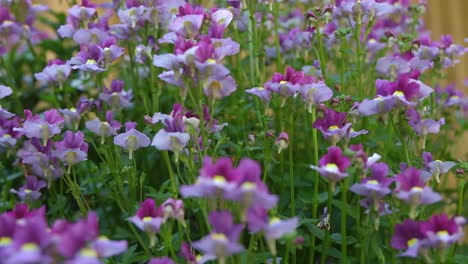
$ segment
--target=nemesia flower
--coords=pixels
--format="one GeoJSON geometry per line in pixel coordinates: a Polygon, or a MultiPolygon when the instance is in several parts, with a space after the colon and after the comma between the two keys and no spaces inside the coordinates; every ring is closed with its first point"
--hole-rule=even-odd
{"type": "Polygon", "coordinates": [[[391,192],[389,188],[390,184],[394,181],[394,179],[386,177],[389,171],[388,165],[384,163],[375,163],[371,168],[372,172],[372,176],[367,178],[362,179],[360,183],[357,183],[351,186],[350,189],[354,193],[374,199],[379,199],[385,196],[391,192]]]}
{"type": "Polygon", "coordinates": [[[466,219],[461,216],[452,217],[450,220],[446,214],[442,214],[440,215],[432,215],[430,219],[426,222],[422,222],[421,230],[425,233],[427,237],[426,246],[434,247],[436,248],[443,249],[457,242],[462,239],[464,235],[463,228],[466,223],[466,219]]]}
{"type": "Polygon", "coordinates": [[[185,225],[184,217],[185,215],[185,209],[184,204],[182,200],[176,200],[172,198],[168,198],[161,206],[163,209],[163,213],[165,221],[166,220],[170,218],[173,218],[180,222],[181,224],[185,225]]]}
{"type": "Polygon", "coordinates": [[[60,134],[61,130],[61,125],[64,121],[64,119],[59,113],[57,109],[54,109],[44,112],[44,117],[42,118],[37,114],[33,116],[31,110],[23,110],[26,118],[22,128],[17,128],[13,130],[23,132],[26,137],[31,138],[37,138],[42,139],[44,145],[46,144],[47,140],[58,134],[60,134]]]}
{"type": "Polygon", "coordinates": [[[212,99],[220,99],[229,95],[235,91],[237,86],[237,85],[234,80],[231,76],[226,76],[228,77],[220,78],[221,79],[213,78],[209,78],[204,85],[204,92],[206,96],[212,99]]]}
{"type": "Polygon", "coordinates": [[[276,248],[276,241],[285,235],[289,233],[293,233],[299,225],[298,219],[296,217],[286,220],[282,220],[276,217],[269,219],[266,209],[259,205],[250,208],[247,215],[248,223],[248,228],[252,233],[263,232],[265,237],[266,241],[271,253],[272,253],[275,257],[277,253],[276,248]]]}
{"type": "Polygon", "coordinates": [[[313,127],[320,130],[325,138],[331,140],[332,144],[335,145],[341,139],[346,136],[347,133],[351,126],[351,123],[346,123],[346,113],[337,112],[332,109],[325,109],[323,117],[318,119],[314,122],[313,127]]]}
{"type": "Polygon", "coordinates": [[[327,101],[333,96],[333,92],[332,91],[323,81],[319,81],[319,82],[308,84],[303,85],[299,90],[309,112],[312,113],[312,106],[318,103],[321,103],[327,101]]]}
{"type": "Polygon", "coordinates": [[[141,230],[147,233],[149,237],[150,241],[150,245],[152,248],[155,244],[155,235],[160,232],[160,228],[164,221],[164,215],[163,208],[159,207],[156,207],[156,204],[154,200],[149,198],[140,204],[140,207],[136,213],[136,215],[129,218],[128,220],[134,224],[141,230]]]}
{"type": "Polygon", "coordinates": [[[400,173],[396,177],[397,186],[395,190],[397,193],[397,198],[405,201],[409,203],[411,207],[411,211],[410,216],[415,218],[414,211],[415,207],[422,204],[431,204],[439,201],[443,198],[439,194],[434,192],[430,187],[426,186],[421,176],[421,171],[412,167],[410,167],[400,173]]]}
{"type": "Polygon", "coordinates": [[[395,77],[401,74],[407,73],[411,71],[410,63],[409,63],[404,59],[400,57],[396,56],[392,57],[391,56],[388,56],[381,58],[377,61],[376,70],[379,73],[385,76],[390,77],[395,77]]]}
{"type": "Polygon", "coordinates": [[[88,129],[92,132],[100,136],[101,136],[101,144],[105,143],[104,142],[104,138],[107,137],[114,135],[117,135],[117,131],[122,127],[121,123],[113,119],[114,113],[110,110],[106,112],[106,121],[100,121],[97,117],[89,121],[87,121],[85,125],[87,129],[88,129]]]}
{"type": "Polygon", "coordinates": [[[136,122],[128,122],[125,124],[126,128],[126,132],[118,135],[114,137],[114,144],[121,146],[129,151],[129,159],[132,159],[134,151],[140,148],[150,146],[150,139],[143,133],[139,132],[136,128],[136,122]]]}
{"type": "Polygon", "coordinates": [[[81,113],[75,108],[71,107],[73,108],[67,109],[60,109],[59,112],[63,115],[64,119],[65,126],[69,127],[69,128],[77,130],[80,122],[81,117],[81,113]]]}
{"type": "Polygon", "coordinates": [[[11,189],[10,192],[16,194],[21,200],[22,201],[34,201],[38,199],[41,195],[41,194],[40,190],[48,185],[43,181],[37,179],[37,177],[33,176],[27,176],[26,179],[26,184],[19,189],[20,190],[11,189]]]}
{"type": "Polygon", "coordinates": [[[194,14],[191,14],[187,15],[181,16],[172,21],[169,26],[169,30],[177,33],[178,34],[187,38],[193,39],[199,32],[202,25],[202,24],[204,17],[203,15],[194,14]]]}
{"type": "Polygon", "coordinates": [[[131,101],[133,96],[131,90],[127,91],[123,90],[124,82],[120,80],[112,80],[110,88],[105,87],[102,93],[99,94],[99,99],[106,103],[114,109],[119,110],[117,109],[128,108],[133,105],[131,101]]]}
{"type": "Polygon", "coordinates": [[[395,230],[391,242],[392,247],[399,250],[406,250],[399,256],[417,257],[420,248],[424,245],[423,241],[426,237],[422,229],[422,223],[408,219],[403,222],[403,223],[395,225],[395,230]]]}
{"type": "Polygon", "coordinates": [[[285,132],[281,132],[279,136],[275,139],[275,145],[278,149],[278,154],[280,154],[282,150],[286,149],[288,147],[289,141],[289,137],[287,133],[285,132]]]}
{"type": "Polygon", "coordinates": [[[52,60],[54,61],[49,61],[48,65],[44,68],[42,72],[37,73],[33,74],[36,79],[45,83],[58,83],[60,88],[64,87],[63,86],[63,83],[67,80],[71,72],[71,66],[60,60],[52,60]]]}
{"type": "Polygon", "coordinates": [[[1,85],[0,86],[0,99],[4,98],[12,94],[13,92],[11,88],[7,86],[1,85]]]}
{"type": "Polygon", "coordinates": [[[66,131],[65,135],[63,140],[55,144],[56,150],[53,152],[56,157],[69,167],[87,159],[88,145],[84,140],[84,134],[80,131],[74,133],[71,131],[66,131]]]}
{"type": "Polygon", "coordinates": [[[346,170],[351,164],[350,159],[342,155],[342,150],[337,147],[329,147],[327,154],[321,157],[319,161],[319,167],[313,165],[309,166],[313,169],[318,171],[322,176],[330,181],[330,183],[334,185],[335,183],[343,178],[348,176],[346,170]]]}
{"type": "Polygon", "coordinates": [[[212,232],[200,240],[193,242],[193,247],[207,255],[214,255],[222,264],[228,256],[239,253],[245,250],[243,246],[238,242],[240,234],[243,228],[243,226],[239,224],[234,224],[233,217],[230,212],[226,211],[220,212],[211,212],[208,218],[210,223],[213,227],[212,232]]]}

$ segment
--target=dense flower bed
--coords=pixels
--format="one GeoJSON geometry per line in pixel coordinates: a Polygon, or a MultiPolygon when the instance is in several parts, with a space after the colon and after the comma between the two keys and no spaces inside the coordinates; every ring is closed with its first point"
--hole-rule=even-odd
{"type": "Polygon", "coordinates": [[[73,6],[64,14],[50,11],[47,6],[33,5],[30,0],[0,1],[0,185],[0,263],[8,263],[366,263],[421,263],[467,263],[468,257],[463,241],[467,210],[464,203],[466,158],[453,156],[449,149],[468,127],[468,97],[455,85],[442,86],[448,68],[455,66],[468,49],[444,35],[440,40],[432,39],[421,18],[426,9],[426,1],[392,0],[241,1],[129,0],[98,4],[85,0],[73,6]],[[56,35],[37,29],[39,25],[51,28],[56,35]]]}

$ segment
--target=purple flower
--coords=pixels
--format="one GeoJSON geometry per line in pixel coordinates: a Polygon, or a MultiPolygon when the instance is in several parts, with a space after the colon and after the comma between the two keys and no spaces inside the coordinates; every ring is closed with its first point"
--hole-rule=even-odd
{"type": "Polygon", "coordinates": [[[330,140],[334,146],[339,140],[347,135],[351,127],[351,123],[347,123],[346,119],[347,113],[337,112],[332,109],[325,109],[323,117],[318,119],[314,122],[313,127],[320,130],[325,138],[330,140]]]}
{"type": "Polygon", "coordinates": [[[278,154],[280,154],[282,150],[286,149],[288,147],[289,141],[289,137],[287,133],[285,132],[281,132],[279,136],[275,139],[275,145],[278,149],[278,154]]]}
{"type": "Polygon", "coordinates": [[[122,127],[121,123],[113,119],[113,115],[114,115],[113,111],[110,110],[106,112],[106,121],[102,122],[97,117],[92,120],[86,122],[86,128],[90,130],[92,132],[100,136],[101,136],[101,144],[105,143],[104,142],[104,138],[107,137],[114,135],[117,135],[117,131],[122,127]]]}
{"type": "Polygon", "coordinates": [[[59,60],[55,60],[50,63],[44,68],[42,72],[37,73],[33,74],[36,79],[45,83],[58,83],[60,88],[62,88],[63,84],[68,78],[71,72],[71,66],[59,60]]]}
{"type": "Polygon", "coordinates": [[[455,243],[464,237],[463,228],[466,222],[465,218],[460,216],[449,219],[447,215],[443,214],[439,215],[433,215],[427,222],[423,222],[421,228],[422,232],[426,234],[427,238],[426,245],[432,247],[441,248],[445,248],[455,243]]]}
{"type": "Polygon", "coordinates": [[[198,33],[202,25],[204,17],[203,15],[189,14],[191,15],[186,15],[179,17],[172,21],[170,25],[169,26],[169,30],[175,32],[180,35],[186,38],[193,39],[198,33]]]}
{"type": "Polygon", "coordinates": [[[286,220],[282,220],[276,217],[269,219],[266,209],[261,206],[255,206],[249,209],[247,217],[249,230],[253,233],[256,233],[261,231],[264,233],[267,244],[272,254],[276,256],[276,241],[285,235],[289,233],[293,233],[298,226],[298,220],[296,217],[286,220]]]}
{"type": "Polygon", "coordinates": [[[4,98],[12,94],[12,92],[13,92],[11,88],[3,85],[0,85],[0,99],[4,98]]]}
{"type": "Polygon", "coordinates": [[[235,91],[237,86],[236,82],[234,80],[231,76],[225,76],[227,77],[218,78],[214,78],[210,77],[205,83],[203,89],[204,87],[204,92],[206,96],[212,99],[220,99],[229,95],[235,91]]]}
{"type": "Polygon", "coordinates": [[[131,90],[127,91],[123,90],[124,82],[120,80],[113,80],[111,84],[110,88],[105,87],[102,93],[99,94],[99,99],[105,102],[114,109],[118,109],[127,108],[131,107],[133,105],[131,102],[133,96],[131,90]]]}
{"type": "Polygon", "coordinates": [[[395,230],[391,241],[391,245],[394,249],[406,251],[399,256],[417,257],[419,250],[423,245],[423,241],[426,237],[422,229],[422,223],[408,219],[401,224],[395,225],[395,230]]]}
{"type": "Polygon", "coordinates": [[[172,198],[168,198],[161,206],[162,208],[165,221],[168,219],[173,218],[175,219],[184,225],[185,225],[184,217],[185,215],[185,211],[184,204],[182,200],[176,200],[172,198]]]}
{"type": "Polygon", "coordinates": [[[456,163],[451,161],[446,161],[434,160],[436,161],[431,161],[428,165],[429,169],[431,173],[435,178],[438,184],[439,182],[440,184],[440,177],[439,179],[440,174],[443,174],[448,172],[451,168],[455,166],[456,163]]]}
{"type": "Polygon", "coordinates": [[[88,46],[82,45],[81,51],[74,57],[69,60],[68,64],[72,66],[72,69],[78,69],[86,72],[90,71],[94,73],[97,73],[105,71],[104,66],[104,55],[101,48],[95,45],[88,46]]]}
{"type": "Polygon", "coordinates": [[[319,161],[319,167],[313,165],[309,166],[313,169],[318,171],[323,177],[327,179],[333,184],[347,176],[346,170],[351,164],[350,159],[342,155],[342,150],[337,147],[328,147],[328,153],[321,157],[319,161]]]}
{"type": "Polygon", "coordinates": [[[139,229],[149,234],[150,240],[150,246],[153,247],[155,243],[155,235],[159,232],[160,228],[164,221],[164,216],[163,209],[160,207],[157,208],[154,199],[149,198],[140,204],[140,208],[137,210],[136,215],[129,218],[128,220],[135,224],[139,229]]]}
{"type": "Polygon", "coordinates": [[[41,195],[40,189],[44,188],[47,184],[43,181],[39,180],[34,176],[27,176],[26,179],[26,184],[19,189],[20,190],[11,189],[10,192],[16,194],[21,200],[22,201],[34,201],[38,199],[41,195]]]}
{"type": "Polygon", "coordinates": [[[161,258],[153,258],[147,263],[150,264],[174,264],[174,261],[168,257],[163,257],[161,258]]]}
{"type": "Polygon", "coordinates": [[[396,176],[397,186],[395,190],[398,198],[407,202],[411,205],[411,218],[415,217],[414,212],[415,207],[422,204],[431,204],[439,201],[443,198],[439,194],[434,192],[431,188],[425,185],[423,180],[421,176],[421,171],[412,167],[405,170],[396,176]]]}
{"type": "Polygon", "coordinates": [[[303,85],[299,90],[309,112],[311,113],[312,111],[312,106],[318,103],[320,103],[329,100],[333,95],[333,93],[331,89],[322,81],[314,83],[303,85]]]}
{"type": "Polygon", "coordinates": [[[387,177],[389,170],[388,165],[384,163],[375,163],[371,168],[372,172],[372,176],[368,178],[362,179],[360,183],[355,184],[349,188],[354,193],[364,196],[366,196],[372,199],[379,199],[385,196],[391,192],[390,187],[389,189],[390,184],[395,180],[387,177]]]}
{"type": "Polygon", "coordinates": [[[135,129],[136,127],[136,122],[128,122],[125,124],[126,128],[126,132],[118,135],[114,137],[114,144],[123,147],[129,151],[129,159],[131,160],[133,156],[134,151],[140,148],[149,146],[151,140],[144,134],[135,129]]]}
{"type": "Polygon", "coordinates": [[[212,255],[217,257],[222,262],[224,262],[225,258],[231,255],[244,251],[244,247],[238,242],[240,234],[243,228],[241,224],[234,224],[233,217],[230,212],[226,211],[220,212],[211,212],[209,216],[209,221],[213,228],[212,232],[198,241],[193,242],[193,247],[207,255],[212,255]]]}
{"type": "Polygon", "coordinates": [[[209,157],[205,157],[203,161],[203,165],[200,171],[199,176],[195,184],[188,186],[184,185],[180,187],[180,192],[183,197],[222,197],[226,198],[226,193],[231,193],[237,189],[237,183],[241,178],[241,174],[239,170],[233,166],[231,158],[225,157],[220,158],[215,162],[209,157]]]}
{"type": "Polygon", "coordinates": [[[61,109],[59,110],[61,114],[62,114],[64,118],[64,122],[67,127],[77,130],[80,122],[81,117],[81,113],[75,108],[71,108],[69,109],[61,109]]]}
{"type": "Polygon", "coordinates": [[[249,89],[245,90],[245,92],[252,94],[260,98],[264,103],[268,103],[271,99],[272,98],[271,91],[263,87],[256,87],[249,89]]]}
{"type": "Polygon", "coordinates": [[[390,77],[395,77],[401,74],[407,73],[411,71],[410,63],[408,62],[404,59],[398,56],[390,57],[392,56],[387,56],[382,58],[381,58],[377,61],[376,70],[379,73],[385,76],[390,77]]]}
{"type": "Polygon", "coordinates": [[[88,145],[84,140],[84,134],[80,131],[76,132],[75,134],[71,131],[66,131],[65,135],[63,140],[55,144],[56,150],[53,152],[56,157],[69,167],[87,159],[88,145]]]}
{"type": "Polygon", "coordinates": [[[23,124],[23,127],[14,129],[14,131],[18,131],[23,132],[26,137],[31,138],[37,138],[42,139],[44,145],[46,144],[47,140],[51,138],[55,135],[60,134],[61,130],[61,125],[64,121],[64,119],[59,113],[56,109],[54,109],[44,112],[43,119],[38,115],[33,116],[30,110],[24,110],[26,120],[23,124]]]}

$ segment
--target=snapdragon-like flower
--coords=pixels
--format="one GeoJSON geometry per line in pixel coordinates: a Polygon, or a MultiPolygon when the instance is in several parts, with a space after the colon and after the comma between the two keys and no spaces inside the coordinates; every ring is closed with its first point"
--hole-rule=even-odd
{"type": "Polygon", "coordinates": [[[249,209],[247,217],[248,221],[248,228],[252,233],[263,232],[266,241],[270,251],[275,257],[277,253],[276,248],[276,241],[285,235],[294,232],[299,225],[298,218],[296,217],[290,219],[282,220],[276,217],[270,218],[268,216],[267,210],[261,206],[255,206],[249,209]]]}
{"type": "Polygon", "coordinates": [[[442,198],[440,194],[436,193],[428,186],[426,186],[421,175],[421,171],[415,168],[410,167],[400,173],[396,177],[397,186],[395,190],[397,193],[397,198],[406,201],[411,207],[410,217],[414,218],[415,211],[416,206],[423,204],[431,204],[440,201],[442,198]]]}
{"type": "Polygon", "coordinates": [[[48,142],[46,141],[56,135],[61,133],[61,126],[64,121],[64,119],[55,108],[51,110],[46,111],[42,117],[37,114],[33,116],[32,112],[29,110],[23,110],[26,118],[22,128],[15,128],[14,131],[19,131],[23,133],[26,137],[31,138],[37,138],[42,139],[43,145],[44,145],[48,142]]]}
{"type": "Polygon", "coordinates": [[[333,145],[336,145],[342,138],[346,138],[348,140],[362,134],[366,134],[368,132],[365,130],[355,131],[351,128],[352,124],[347,122],[346,118],[348,113],[341,112],[337,112],[330,108],[324,110],[323,118],[319,118],[313,123],[313,127],[321,131],[323,136],[327,139],[330,140],[333,145]]]}
{"type": "Polygon", "coordinates": [[[411,71],[410,63],[403,58],[399,56],[387,56],[382,58],[381,58],[377,61],[376,70],[376,71],[382,75],[392,78],[402,74],[407,73],[411,71]]]}
{"type": "Polygon", "coordinates": [[[121,123],[113,119],[114,113],[110,110],[106,112],[106,120],[104,121],[100,121],[98,117],[86,122],[85,126],[88,129],[92,132],[100,136],[101,136],[101,144],[105,143],[104,142],[105,137],[113,136],[117,135],[117,131],[122,127],[121,123]]]}
{"type": "Polygon", "coordinates": [[[245,250],[243,246],[238,242],[240,234],[243,228],[243,226],[239,224],[234,224],[233,216],[227,211],[220,212],[211,212],[209,216],[209,221],[213,228],[211,233],[200,240],[193,242],[193,247],[207,255],[216,256],[220,263],[224,263],[224,260],[231,255],[239,253],[245,250]]]}
{"type": "Polygon", "coordinates": [[[309,112],[312,113],[312,109],[313,105],[327,101],[333,96],[333,92],[323,81],[319,81],[314,83],[302,85],[299,89],[299,90],[309,112]]]}
{"type": "Polygon", "coordinates": [[[114,137],[114,144],[118,145],[128,150],[129,154],[130,161],[133,157],[133,152],[139,148],[146,147],[150,145],[150,139],[143,133],[136,130],[136,122],[128,122],[125,124],[126,128],[126,132],[118,135],[114,137]]]}
{"type": "Polygon", "coordinates": [[[134,105],[131,101],[133,97],[131,90],[127,91],[123,90],[124,82],[120,80],[112,80],[110,88],[104,87],[103,92],[99,94],[99,99],[106,103],[114,109],[118,110],[124,108],[128,108],[134,105]]]}
{"type": "Polygon", "coordinates": [[[287,133],[285,132],[281,132],[279,136],[275,139],[275,145],[278,150],[278,154],[280,154],[282,150],[286,149],[288,147],[289,143],[289,137],[287,133]]]}
{"type": "Polygon", "coordinates": [[[62,115],[63,115],[64,119],[65,126],[72,129],[77,130],[80,122],[81,116],[81,112],[75,108],[73,106],[72,108],[66,109],[61,109],[59,110],[62,115]]]}
{"type": "Polygon", "coordinates": [[[136,215],[129,218],[128,220],[134,224],[141,230],[147,233],[149,237],[150,241],[150,245],[152,248],[155,244],[156,233],[159,233],[161,226],[164,221],[164,215],[162,207],[156,207],[156,204],[154,200],[149,198],[140,204],[140,208],[137,210],[136,215]]]}
{"type": "Polygon", "coordinates": [[[432,247],[443,249],[457,242],[462,239],[464,235],[463,228],[466,223],[466,219],[464,217],[458,216],[449,219],[448,215],[442,214],[440,215],[433,215],[427,222],[423,222],[421,228],[422,232],[426,233],[427,239],[426,245],[432,247]]]}
{"type": "Polygon", "coordinates": [[[385,177],[388,175],[389,171],[388,165],[384,163],[377,163],[371,166],[372,176],[367,178],[362,179],[360,183],[357,183],[350,187],[350,190],[355,193],[364,196],[374,199],[379,199],[391,193],[389,186],[394,180],[393,178],[385,177]]]}
{"type": "Polygon", "coordinates": [[[88,144],[84,140],[84,134],[80,131],[74,133],[71,131],[66,131],[65,135],[63,140],[55,144],[56,149],[53,154],[66,165],[70,167],[80,162],[87,160],[88,144]]]}
{"type": "Polygon", "coordinates": [[[309,166],[313,169],[318,171],[322,176],[330,181],[330,183],[334,185],[335,183],[343,178],[348,176],[346,170],[351,164],[350,159],[342,155],[342,150],[337,147],[329,147],[327,154],[321,157],[319,161],[319,167],[313,165],[309,166]]]}
{"type": "Polygon", "coordinates": [[[425,237],[425,235],[421,228],[421,222],[415,221],[410,219],[406,219],[402,224],[395,225],[395,231],[392,238],[391,243],[392,247],[399,250],[404,250],[406,251],[399,256],[417,257],[420,248],[424,245],[423,241],[425,237]]]}
{"type": "Polygon", "coordinates": [[[48,185],[44,181],[38,180],[38,178],[34,176],[27,176],[26,179],[26,184],[22,186],[19,190],[11,189],[10,192],[15,194],[19,197],[21,201],[26,201],[26,202],[38,200],[41,195],[41,194],[40,190],[48,185]]]}
{"type": "Polygon", "coordinates": [[[428,174],[428,178],[432,176],[434,176],[438,184],[439,182],[440,184],[440,174],[443,174],[448,172],[451,168],[455,166],[456,162],[448,161],[434,160],[432,154],[428,152],[423,152],[423,157],[425,168],[428,171],[423,171],[423,173],[427,173],[428,174]]]}
{"type": "Polygon", "coordinates": [[[48,65],[44,68],[42,72],[37,73],[33,74],[36,79],[45,83],[54,83],[59,84],[59,87],[62,88],[64,83],[68,78],[71,72],[71,66],[60,60],[51,60],[53,61],[49,61],[48,65]]]}

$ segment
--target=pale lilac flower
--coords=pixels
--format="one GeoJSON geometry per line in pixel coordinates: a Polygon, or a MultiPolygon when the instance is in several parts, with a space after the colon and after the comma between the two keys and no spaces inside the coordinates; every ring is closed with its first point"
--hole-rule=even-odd
{"type": "Polygon", "coordinates": [[[229,95],[235,91],[237,86],[237,85],[234,79],[230,76],[225,76],[227,77],[217,78],[208,78],[208,79],[204,84],[203,88],[205,95],[209,98],[213,100],[216,99],[220,99],[229,95]]]}
{"type": "Polygon", "coordinates": [[[376,71],[382,75],[393,78],[399,75],[410,72],[411,70],[410,63],[405,60],[404,58],[397,56],[388,56],[381,58],[377,61],[376,70],[376,71]]]}
{"type": "Polygon", "coordinates": [[[0,99],[4,98],[12,94],[12,92],[13,92],[11,88],[3,85],[0,85],[0,99]]]}
{"type": "Polygon", "coordinates": [[[109,110],[106,113],[106,121],[100,121],[97,117],[92,120],[86,122],[86,128],[92,132],[100,136],[101,136],[101,144],[105,143],[104,142],[105,137],[114,136],[112,135],[117,135],[117,131],[122,127],[121,123],[113,119],[113,115],[114,115],[113,111],[109,110]]]}
{"type": "Polygon", "coordinates": [[[169,30],[177,33],[178,34],[187,38],[193,39],[198,34],[203,22],[204,17],[205,16],[201,15],[189,14],[191,15],[185,15],[177,18],[171,22],[169,26],[169,30]]]}
{"type": "Polygon", "coordinates": [[[136,128],[136,122],[128,122],[125,124],[126,128],[126,132],[118,135],[114,137],[114,144],[122,147],[128,150],[129,154],[129,159],[131,160],[133,156],[134,151],[140,148],[149,146],[151,140],[143,133],[139,132],[136,128]]]}
{"type": "Polygon", "coordinates": [[[332,90],[322,81],[320,81],[315,83],[303,85],[299,90],[309,112],[312,113],[312,106],[318,103],[321,103],[327,101],[332,98],[333,94],[332,90]]]}
{"type": "Polygon", "coordinates": [[[279,136],[275,139],[275,145],[278,149],[278,154],[280,154],[282,150],[286,149],[288,147],[289,143],[289,137],[287,133],[285,132],[281,132],[279,136]]]}
{"type": "Polygon", "coordinates": [[[71,66],[59,60],[52,60],[54,61],[50,61],[48,65],[44,68],[42,72],[36,73],[34,75],[35,78],[40,81],[51,84],[55,83],[59,84],[60,89],[61,88],[63,87],[63,83],[67,80],[71,72],[71,66]]]}
{"type": "Polygon", "coordinates": [[[314,122],[313,127],[320,130],[325,138],[331,141],[334,146],[336,143],[344,137],[346,137],[350,130],[352,124],[347,122],[346,117],[348,113],[341,112],[337,112],[332,109],[325,109],[323,117],[318,119],[314,122]]]}
{"type": "Polygon", "coordinates": [[[62,114],[64,118],[64,122],[66,126],[75,130],[77,130],[80,122],[81,116],[81,112],[79,112],[76,108],[72,107],[73,108],[65,109],[59,109],[60,113],[62,114]]]}
{"type": "Polygon", "coordinates": [[[439,215],[433,215],[427,222],[423,222],[421,227],[422,231],[426,234],[427,240],[424,246],[428,246],[440,249],[444,249],[452,244],[456,243],[464,237],[464,233],[463,228],[466,223],[466,219],[461,216],[454,217],[450,219],[444,214],[439,215]]]}

